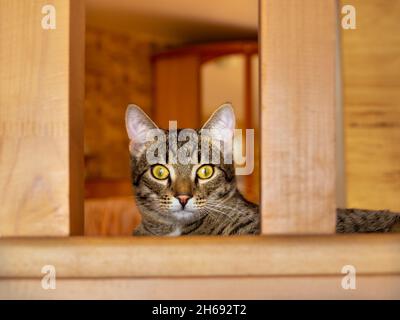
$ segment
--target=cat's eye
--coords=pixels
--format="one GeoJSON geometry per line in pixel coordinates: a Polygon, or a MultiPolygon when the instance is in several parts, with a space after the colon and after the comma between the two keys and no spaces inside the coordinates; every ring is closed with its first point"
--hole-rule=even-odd
{"type": "Polygon", "coordinates": [[[165,166],[161,165],[155,165],[151,170],[153,177],[159,180],[164,180],[168,178],[169,176],[169,171],[165,166]]]}
{"type": "Polygon", "coordinates": [[[202,165],[197,171],[197,176],[201,179],[210,179],[214,172],[214,168],[210,165],[202,165]]]}

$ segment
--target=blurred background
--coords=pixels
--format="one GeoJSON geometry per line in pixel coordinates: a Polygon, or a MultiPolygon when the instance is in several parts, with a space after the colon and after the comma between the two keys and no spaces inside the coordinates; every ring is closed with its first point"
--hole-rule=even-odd
{"type": "MultiPolygon", "coordinates": [[[[200,128],[216,108],[223,103],[229,101],[233,103],[237,119],[237,128],[252,128],[258,131],[258,47],[257,40],[258,10],[257,1],[250,0],[196,1],[175,0],[161,1],[87,0],[86,54],[85,146],[86,188],[85,215],[85,234],[90,235],[129,235],[140,218],[134,203],[130,179],[128,143],[124,122],[125,109],[129,103],[135,103],[144,109],[161,128],[168,128],[168,120],[176,120],[180,128],[200,128]]],[[[258,162],[252,175],[239,178],[239,187],[248,199],[258,203],[259,191],[258,182],[259,173],[258,162]]],[[[255,142],[258,151],[258,137],[255,142]]]]}
{"type": "MultiPolygon", "coordinates": [[[[168,120],[177,120],[179,127],[199,128],[219,105],[228,101],[233,103],[237,119],[237,128],[253,128],[255,132],[255,168],[253,174],[239,179],[239,188],[249,200],[259,203],[259,125],[258,120],[259,108],[258,49],[257,37],[258,17],[258,0],[163,0],[86,0],[85,135],[85,235],[130,235],[140,219],[133,197],[130,179],[128,143],[124,121],[125,108],[131,102],[142,107],[160,127],[168,127],[168,120]]],[[[341,60],[343,112],[337,116],[344,134],[344,163],[337,163],[345,169],[343,192],[347,207],[400,210],[400,0],[355,0],[350,2],[357,9],[357,30],[342,30],[341,49],[339,53],[341,60]]],[[[340,5],[349,4],[342,0],[340,5]]]]}

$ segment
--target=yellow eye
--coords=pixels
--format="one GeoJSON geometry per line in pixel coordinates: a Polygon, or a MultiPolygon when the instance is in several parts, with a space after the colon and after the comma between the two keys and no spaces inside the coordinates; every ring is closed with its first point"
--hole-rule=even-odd
{"type": "Polygon", "coordinates": [[[197,171],[197,176],[201,179],[207,179],[211,177],[213,175],[214,171],[213,167],[210,165],[202,165],[197,171]]]}
{"type": "Polygon", "coordinates": [[[165,166],[161,165],[155,165],[152,169],[152,174],[155,178],[159,180],[163,180],[167,179],[169,175],[169,171],[165,166]]]}

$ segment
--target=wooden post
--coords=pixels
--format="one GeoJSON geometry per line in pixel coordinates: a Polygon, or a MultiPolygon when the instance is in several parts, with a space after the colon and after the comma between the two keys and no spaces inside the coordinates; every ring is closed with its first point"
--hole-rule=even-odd
{"type": "Polygon", "coordinates": [[[0,236],[64,236],[83,233],[83,123],[84,26],[84,1],[55,0],[51,1],[41,0],[27,1],[1,0],[0,5],[0,62],[1,66],[0,83],[0,236]]]}
{"type": "Polygon", "coordinates": [[[260,10],[261,28],[261,85],[262,113],[261,117],[262,139],[262,234],[286,234],[333,233],[335,229],[335,107],[335,94],[337,18],[336,0],[261,0],[260,10]]]}

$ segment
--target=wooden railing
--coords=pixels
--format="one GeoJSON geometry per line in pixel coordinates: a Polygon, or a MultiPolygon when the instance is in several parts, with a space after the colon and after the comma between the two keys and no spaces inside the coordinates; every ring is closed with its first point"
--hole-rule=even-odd
{"type": "Polygon", "coordinates": [[[334,236],[335,216],[335,74],[336,34],[337,16],[335,0],[261,0],[260,13],[261,27],[262,169],[262,206],[263,234],[296,234],[296,236],[261,236],[232,238],[184,237],[178,239],[128,238],[113,239],[69,236],[83,233],[82,168],[82,91],[84,14],[82,1],[52,0],[57,10],[57,30],[44,30],[40,28],[41,8],[48,1],[36,0],[28,6],[24,1],[5,0],[0,3],[0,32],[4,38],[0,47],[2,74],[0,82],[0,236],[7,237],[0,240],[0,297],[74,297],[128,297],[132,298],[181,297],[179,288],[186,298],[201,297],[282,297],[295,294],[307,297],[400,297],[400,237],[396,235],[362,235],[334,236]],[[340,287],[341,268],[346,265],[353,265],[363,281],[362,290],[348,292],[340,287]],[[59,286],[55,291],[45,291],[40,287],[41,267],[52,264],[56,268],[59,286]],[[204,290],[196,277],[201,277],[211,290],[204,290]],[[35,236],[39,238],[18,238],[22,236],[35,236]],[[325,236],[305,236],[317,233],[325,236]],[[311,291],[306,288],[316,284],[311,291]]]}

